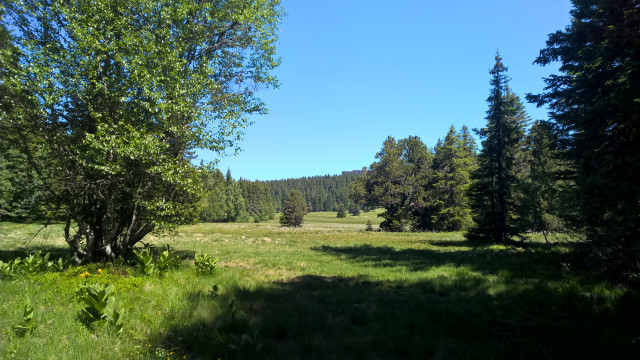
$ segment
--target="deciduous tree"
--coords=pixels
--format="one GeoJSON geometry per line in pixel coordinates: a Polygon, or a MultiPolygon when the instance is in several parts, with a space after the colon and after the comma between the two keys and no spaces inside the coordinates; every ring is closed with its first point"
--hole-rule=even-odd
{"type": "MultiPolygon", "coordinates": [[[[2,73],[2,81],[15,105],[11,112],[2,114],[1,123],[9,125],[15,133],[40,139],[46,147],[56,177],[44,181],[66,208],[65,238],[78,262],[112,259],[122,255],[152,230],[160,231],[197,218],[196,206],[201,193],[199,170],[191,164],[193,150],[200,148],[221,152],[234,147],[248,121],[245,115],[265,112],[265,106],[254,94],[257,89],[278,85],[270,72],[280,62],[275,56],[278,23],[282,13],[277,0],[240,1],[133,0],[36,0],[3,2],[7,10],[2,22],[10,31],[20,67],[9,73],[2,73]]],[[[44,174],[42,166],[35,161],[30,163],[38,173],[44,174]]],[[[23,151],[30,157],[29,147],[23,151]]]]}

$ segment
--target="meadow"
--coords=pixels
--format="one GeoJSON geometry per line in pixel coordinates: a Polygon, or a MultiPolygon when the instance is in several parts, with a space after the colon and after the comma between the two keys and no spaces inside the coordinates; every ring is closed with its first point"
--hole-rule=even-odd
{"type": "MultiPolygon", "coordinates": [[[[366,222],[379,223],[376,211],[338,220],[334,213],[309,213],[302,228],[281,228],[275,220],[264,223],[199,224],[179,227],[175,234],[151,236],[148,241],[159,254],[168,243],[180,265],[162,275],[148,275],[132,265],[96,264],[3,279],[0,283],[0,359],[431,359],[548,359],[589,358],[631,359],[640,356],[640,294],[568,265],[574,243],[569,237],[555,237],[549,245],[536,234],[520,246],[477,246],[466,241],[461,233],[392,233],[364,231],[366,222]],[[119,337],[105,324],[89,328],[79,317],[84,306],[78,299],[78,289],[93,283],[114,285],[112,306],[122,310],[123,329],[119,337]],[[197,275],[193,261],[203,253],[218,259],[216,268],[211,275],[197,275]],[[32,328],[24,334],[15,330],[23,321],[26,298],[33,306],[32,328]]],[[[41,231],[38,224],[0,223],[0,259],[6,262],[36,251],[50,252],[53,258],[67,254],[61,225],[51,225],[41,231]]]]}

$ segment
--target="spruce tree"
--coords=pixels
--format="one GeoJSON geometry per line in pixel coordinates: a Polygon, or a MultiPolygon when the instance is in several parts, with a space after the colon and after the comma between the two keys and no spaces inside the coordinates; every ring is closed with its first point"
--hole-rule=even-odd
{"type": "Polygon", "coordinates": [[[284,199],[283,210],[280,219],[280,223],[282,226],[293,227],[301,227],[303,223],[304,217],[307,212],[307,206],[303,196],[300,191],[296,190],[291,190],[291,191],[285,200],[284,199]]]}
{"type": "Polygon", "coordinates": [[[343,204],[342,203],[338,205],[337,213],[337,217],[340,218],[345,218],[346,216],[346,210],[343,204]]]}
{"type": "Polygon", "coordinates": [[[561,214],[567,216],[570,212],[564,211],[563,204],[567,194],[564,190],[569,183],[563,179],[567,168],[566,163],[558,155],[558,140],[554,133],[552,123],[543,121],[536,121],[532,126],[526,138],[527,153],[528,176],[521,182],[521,199],[519,203],[519,212],[521,224],[521,228],[542,233],[548,243],[548,234],[562,230],[561,214]]]}
{"type": "Polygon", "coordinates": [[[508,85],[509,79],[506,73],[508,69],[503,65],[501,56],[496,53],[494,66],[490,72],[491,76],[491,92],[487,100],[489,107],[486,118],[487,122],[486,127],[475,131],[482,140],[482,149],[478,156],[478,168],[471,174],[472,182],[468,192],[471,202],[472,217],[475,223],[465,236],[470,240],[500,243],[504,243],[521,234],[517,226],[516,211],[516,194],[518,182],[521,177],[523,159],[522,154],[523,139],[527,116],[518,96],[513,93],[508,85]]]}
{"type": "Polygon", "coordinates": [[[466,192],[470,182],[470,174],[475,168],[475,143],[466,130],[469,137],[465,138],[462,133],[458,133],[452,125],[443,142],[439,141],[434,150],[433,175],[429,184],[430,191],[431,223],[430,229],[441,231],[458,231],[465,229],[471,225],[470,210],[466,192]]]}
{"type": "Polygon", "coordinates": [[[564,142],[564,156],[574,164],[573,180],[576,184],[575,206],[579,215],[574,225],[584,230],[586,238],[604,269],[617,276],[640,278],[640,226],[640,111],[640,0],[597,1],[593,0],[573,0],[572,20],[569,26],[550,35],[545,48],[541,50],[536,63],[544,65],[559,61],[561,74],[553,75],[546,79],[545,93],[528,97],[540,106],[549,105],[551,118],[557,123],[560,137],[564,142]]]}
{"type": "Polygon", "coordinates": [[[256,222],[264,221],[273,218],[274,214],[273,201],[271,197],[270,191],[267,185],[257,181],[253,182],[241,179],[238,183],[241,189],[242,195],[247,205],[246,208],[249,216],[256,222]]]}
{"type": "Polygon", "coordinates": [[[227,212],[226,195],[227,183],[224,176],[220,170],[214,169],[213,171],[203,174],[203,188],[205,193],[200,202],[200,206],[201,210],[200,219],[201,222],[222,222],[227,220],[227,212]]]}
{"type": "Polygon", "coordinates": [[[226,208],[226,222],[239,222],[248,220],[248,214],[246,208],[246,202],[242,195],[241,189],[237,182],[232,178],[230,170],[228,170],[226,177],[225,204],[226,208]]]}

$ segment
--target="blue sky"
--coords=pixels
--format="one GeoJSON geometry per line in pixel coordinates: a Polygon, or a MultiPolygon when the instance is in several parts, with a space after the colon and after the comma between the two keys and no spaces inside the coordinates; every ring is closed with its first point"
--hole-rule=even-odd
{"type": "MultiPolygon", "coordinates": [[[[489,93],[489,69],[493,66],[495,52],[499,50],[511,78],[511,88],[524,100],[525,93],[540,93],[544,86],[542,78],[558,70],[555,66],[542,67],[532,64],[550,34],[570,24],[570,0],[509,1],[501,0],[466,1],[442,0],[400,0],[396,1],[358,0],[282,0],[287,15],[282,22],[278,50],[283,64],[274,72],[282,84],[279,89],[262,91],[259,95],[267,105],[270,114],[254,117],[240,146],[243,150],[239,155],[221,158],[218,166],[223,172],[230,167],[233,177],[254,180],[271,180],[340,173],[370,165],[388,135],[401,138],[416,134],[431,148],[452,126],[478,128],[485,124],[486,100],[489,93]]],[[[528,114],[534,119],[547,119],[546,110],[525,103],[528,114]]],[[[212,160],[212,154],[200,152],[202,159],[212,160]]]]}

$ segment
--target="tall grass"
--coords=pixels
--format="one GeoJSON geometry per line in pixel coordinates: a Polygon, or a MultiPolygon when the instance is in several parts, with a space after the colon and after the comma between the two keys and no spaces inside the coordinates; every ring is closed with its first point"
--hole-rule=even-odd
{"type": "MultiPolygon", "coordinates": [[[[154,245],[170,244],[182,265],[163,276],[146,276],[134,267],[102,264],[74,267],[62,273],[46,273],[0,282],[0,358],[35,359],[100,359],[109,358],[156,359],[178,358],[201,359],[267,358],[274,359],[505,358],[633,358],[640,351],[640,296],[635,292],[567,266],[567,256],[573,244],[567,240],[547,245],[537,237],[519,247],[479,246],[466,242],[460,233],[389,233],[364,231],[366,221],[379,222],[375,212],[339,219],[332,213],[309,213],[302,228],[281,228],[276,221],[256,224],[202,224],[180,227],[174,235],[157,235],[147,239],[154,245]],[[90,330],[77,319],[82,305],[77,301],[76,290],[84,284],[95,282],[114,285],[115,305],[125,309],[123,334],[117,337],[106,327],[90,330]],[[11,328],[20,322],[26,296],[35,308],[36,330],[20,337],[11,328]],[[193,265],[194,255],[204,253],[220,260],[212,276],[198,276],[193,265]]],[[[39,226],[0,223],[0,260],[7,260],[37,250],[65,253],[61,226],[55,225],[32,237],[39,226]]]]}

